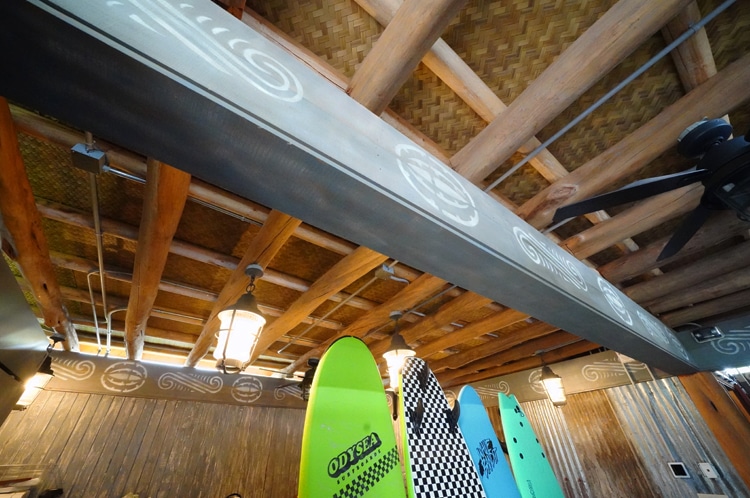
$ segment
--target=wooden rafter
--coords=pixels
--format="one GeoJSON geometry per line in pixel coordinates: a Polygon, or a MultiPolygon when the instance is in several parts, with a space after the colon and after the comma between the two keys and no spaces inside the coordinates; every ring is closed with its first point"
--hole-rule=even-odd
{"type": "Polygon", "coordinates": [[[187,197],[191,176],[186,173],[153,159],[149,159],[141,222],[135,259],[132,283],[125,321],[126,325],[125,341],[128,358],[138,360],[142,357],[146,324],[151,314],[174,235],[177,229],[187,197]]]}
{"type": "Polygon", "coordinates": [[[672,0],[655,3],[645,0],[621,0],[607,11],[557,58],[539,77],[534,80],[515,101],[450,160],[455,170],[475,183],[480,182],[505,161],[525,143],[602,77],[605,73],[616,65],[661,27],[662,20],[674,17],[691,0],[672,0]]]}
{"type": "Polygon", "coordinates": [[[467,0],[434,0],[427,2],[416,0],[406,0],[398,10],[353,77],[348,92],[353,98],[378,115],[382,113],[420,61],[462,6],[467,0]]]}
{"type": "Polygon", "coordinates": [[[642,274],[660,265],[666,265],[679,260],[699,253],[722,242],[747,232],[747,223],[741,220],[733,213],[726,211],[717,214],[704,224],[676,256],[657,262],[657,257],[670,239],[671,235],[662,238],[636,252],[622,257],[598,268],[603,277],[609,281],[616,284],[642,274]]]}
{"type": "Polygon", "coordinates": [[[646,165],[676,143],[676,139],[685,128],[706,116],[720,116],[727,113],[750,97],[750,87],[746,83],[750,77],[750,54],[738,60],[667,108],[655,117],[615,145],[586,163],[564,178],[541,191],[519,208],[517,214],[539,229],[549,225],[557,208],[599,193],[646,165]]]}
{"type": "Polygon", "coordinates": [[[431,362],[430,365],[434,372],[438,372],[447,369],[456,369],[527,341],[535,339],[552,333],[560,329],[543,322],[537,322],[512,331],[501,331],[489,342],[465,350],[431,362]]]}
{"type": "Polygon", "coordinates": [[[25,170],[18,143],[15,129],[7,100],[0,96],[0,211],[2,215],[2,221],[13,239],[13,243],[17,252],[17,260],[21,270],[28,281],[44,316],[45,324],[65,336],[64,348],[73,351],[78,351],[78,338],[74,327],[68,316],[50,258],[47,240],[42,229],[42,219],[35,206],[34,196],[25,170]]]}
{"type": "Polygon", "coordinates": [[[311,285],[309,290],[292,303],[285,313],[270,324],[263,331],[251,360],[267,349],[276,341],[300,323],[307,316],[332,295],[340,291],[386,261],[387,257],[364,247],[360,247],[337,263],[311,285]]]}
{"type": "Polygon", "coordinates": [[[389,323],[391,311],[400,311],[408,309],[444,290],[448,287],[448,283],[437,277],[427,274],[423,274],[387,301],[376,307],[366,314],[358,318],[331,338],[302,356],[287,368],[287,372],[292,372],[302,366],[309,358],[322,355],[326,347],[335,340],[346,335],[357,337],[364,337],[368,332],[389,323]]]}
{"type": "Polygon", "coordinates": [[[533,356],[539,351],[552,350],[581,340],[573,335],[563,331],[558,331],[536,338],[465,365],[459,369],[445,371],[441,375],[440,380],[448,382],[455,379],[474,373],[508,363],[520,357],[528,357],[533,356]]]}
{"type": "MultiPolygon", "coordinates": [[[[248,248],[215,302],[210,315],[194,347],[186,361],[186,366],[193,367],[203,358],[214,341],[215,334],[218,328],[216,317],[220,311],[235,301],[244,293],[249,278],[243,273],[247,265],[256,263],[265,269],[284,244],[292,235],[302,221],[277,211],[272,211],[264,224],[252,240],[248,248]]],[[[256,356],[261,353],[256,351],[256,356]]]]}
{"type": "MultiPolygon", "coordinates": [[[[510,362],[489,368],[480,372],[468,373],[459,377],[453,377],[450,371],[436,375],[444,387],[452,387],[458,385],[462,385],[517,372],[533,368],[541,367],[545,363],[552,363],[595,350],[600,347],[588,341],[580,340],[545,353],[543,358],[540,356],[534,356],[510,362]]],[[[512,348],[507,351],[513,351],[512,348]]]]}
{"type": "Polygon", "coordinates": [[[738,270],[747,265],[750,252],[750,241],[746,241],[735,246],[700,260],[691,265],[687,265],[652,279],[632,285],[624,289],[625,294],[637,302],[648,307],[655,299],[681,291],[706,280],[738,270]]]}

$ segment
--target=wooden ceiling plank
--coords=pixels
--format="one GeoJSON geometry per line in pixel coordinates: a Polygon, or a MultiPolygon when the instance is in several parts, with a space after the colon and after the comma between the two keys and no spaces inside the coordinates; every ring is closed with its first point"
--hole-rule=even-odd
{"type": "Polygon", "coordinates": [[[533,356],[539,351],[544,351],[558,348],[565,345],[581,340],[572,334],[562,331],[558,331],[526,342],[468,364],[459,369],[445,371],[441,373],[440,381],[448,381],[474,373],[500,366],[507,363],[523,358],[533,356]]]}
{"type": "Polygon", "coordinates": [[[634,253],[622,257],[599,267],[598,270],[603,277],[609,281],[616,284],[637,276],[659,266],[665,266],[671,263],[698,253],[727,240],[747,232],[747,223],[739,219],[733,212],[723,211],[716,214],[703,225],[698,231],[676,255],[658,262],[656,260],[666,244],[671,239],[671,235],[665,237],[634,253]]]}
{"type": "Polygon", "coordinates": [[[728,66],[718,74],[663,110],[655,117],[615,145],[575,170],[569,175],[541,191],[519,208],[518,215],[537,228],[543,228],[549,224],[557,208],[602,192],[611,185],[636,172],[675,144],[679,135],[685,128],[707,116],[719,116],[724,115],[750,98],[750,85],[746,85],[750,77],[750,55],[746,55],[728,66]]]}
{"type": "Polygon", "coordinates": [[[450,348],[468,341],[496,331],[500,331],[504,328],[529,318],[528,315],[512,309],[505,309],[482,319],[473,322],[456,331],[446,334],[439,338],[417,347],[415,351],[420,358],[426,358],[433,354],[450,348]]]}
{"type": "Polygon", "coordinates": [[[0,96],[0,211],[3,223],[13,240],[18,264],[25,278],[29,281],[33,293],[43,313],[45,324],[66,337],[63,347],[67,350],[78,351],[78,340],[75,329],[65,308],[49,253],[49,247],[42,228],[42,218],[35,205],[34,196],[22,159],[15,129],[7,100],[0,96]]]}
{"type": "Polygon", "coordinates": [[[627,237],[636,235],[686,213],[697,207],[704,190],[703,186],[699,183],[684,187],[655,196],[640,202],[633,207],[613,217],[608,220],[577,234],[565,240],[562,245],[578,258],[587,258],[611,246],[627,237]]]}
{"type": "Polygon", "coordinates": [[[526,142],[577,99],[606,73],[618,64],[644,41],[663,26],[663,20],[672,18],[684,8],[690,0],[672,0],[655,3],[647,0],[621,0],[613,6],[580,36],[497,117],[470,142],[452,158],[451,162],[455,170],[475,183],[480,182],[510,157],[526,142]]]}
{"type": "MultiPolygon", "coordinates": [[[[447,388],[492,379],[500,376],[534,368],[541,367],[543,364],[541,357],[535,356],[511,362],[476,373],[470,373],[466,375],[448,380],[442,380],[442,376],[446,376],[452,372],[448,371],[437,375],[442,387],[447,388]]],[[[548,352],[544,354],[544,363],[550,364],[592,351],[600,347],[600,346],[585,340],[581,340],[572,344],[566,345],[554,350],[548,352]]]]}
{"type": "Polygon", "coordinates": [[[718,298],[750,288],[750,266],[744,268],[738,269],[728,274],[718,276],[692,285],[679,295],[667,296],[654,302],[648,308],[651,313],[659,314],[675,310],[685,306],[694,306],[702,302],[718,298]]]}
{"type": "Polygon", "coordinates": [[[664,323],[673,328],[680,325],[691,322],[699,322],[703,319],[711,317],[746,306],[750,301],[750,290],[743,291],[707,301],[702,302],[692,306],[661,315],[661,319],[664,323]]]}
{"type": "Polygon", "coordinates": [[[134,264],[133,277],[127,309],[125,342],[128,359],[140,360],[142,356],[146,325],[155,301],[173,238],[179,224],[187,197],[191,175],[153,159],[148,159],[147,164],[147,180],[144,195],[142,215],[134,264]]]}
{"type": "MultiPolygon", "coordinates": [[[[560,329],[543,322],[536,322],[520,329],[505,332],[500,331],[497,337],[488,342],[451,355],[440,359],[429,362],[433,372],[437,372],[447,369],[456,369],[483,358],[533,339],[555,332],[560,329]]],[[[417,356],[423,357],[418,351],[417,356]]]]}
{"type": "MultiPolygon", "coordinates": [[[[443,280],[428,274],[424,274],[404,288],[395,295],[366,314],[358,318],[335,335],[327,340],[321,345],[304,354],[294,362],[286,369],[287,373],[294,372],[305,364],[309,358],[320,357],[330,344],[341,337],[345,336],[364,337],[372,330],[385,325],[391,320],[390,315],[391,311],[398,311],[407,310],[440,292],[444,291],[449,284],[443,280]]],[[[406,320],[409,316],[405,316],[402,320],[406,320]]]]}
{"type": "Polygon", "coordinates": [[[292,303],[285,314],[275,320],[264,329],[260,337],[251,361],[267,349],[277,340],[300,323],[302,319],[312,313],[315,309],[332,295],[337,293],[386,261],[388,257],[364,247],[359,248],[338,262],[310,286],[309,290],[292,303]]]}
{"type": "MultiPolygon", "coordinates": [[[[301,221],[278,211],[272,210],[265,223],[253,238],[248,248],[219,295],[206,322],[185,363],[189,367],[194,367],[206,354],[213,343],[218,326],[216,317],[219,312],[234,302],[244,293],[249,280],[245,273],[245,269],[248,265],[256,263],[265,269],[298,227],[301,221]]],[[[260,353],[256,350],[256,356],[260,353]]]]}
{"type": "Polygon", "coordinates": [[[683,290],[710,279],[729,273],[747,266],[750,252],[750,241],[746,241],[735,246],[695,262],[646,281],[625,288],[623,292],[635,301],[647,307],[656,299],[676,293],[681,294],[683,290]]]}
{"type": "Polygon", "coordinates": [[[424,55],[439,37],[467,0],[434,0],[427,2],[416,0],[406,0],[399,8],[394,16],[363,61],[361,65],[352,78],[348,92],[350,96],[378,115],[383,112],[406,80],[413,72],[424,55]]]}

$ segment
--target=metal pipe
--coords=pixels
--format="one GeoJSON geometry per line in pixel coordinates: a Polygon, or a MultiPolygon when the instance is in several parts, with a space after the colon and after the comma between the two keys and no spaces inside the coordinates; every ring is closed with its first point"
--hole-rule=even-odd
{"type": "Polygon", "coordinates": [[[737,0],[726,0],[722,4],[706,16],[690,27],[682,34],[624,80],[580,114],[563,128],[537,147],[533,151],[484,189],[485,193],[490,191],[545,149],[570,129],[593,112],[628,84],[642,74],[675,48],[687,39],[692,36],[700,29],[733,4],[737,0]]]}
{"type": "MultiPolygon", "coordinates": [[[[98,271],[94,271],[87,274],[87,283],[90,300],[92,308],[92,312],[95,329],[97,344],[97,353],[101,352],[101,347],[100,332],[98,323],[98,319],[96,311],[96,307],[90,277],[94,274],[99,273],[98,271]]],[[[106,309],[105,312],[106,315],[106,309]]]]}
{"type": "MultiPolygon", "coordinates": [[[[102,303],[106,321],[108,322],[107,311],[107,300],[105,278],[103,248],[103,237],[101,227],[101,223],[99,207],[99,203],[98,186],[95,173],[89,173],[89,177],[92,203],[92,208],[94,223],[99,271],[100,281],[100,290],[102,298],[102,303]]],[[[85,140],[87,149],[93,148],[93,136],[88,130],[85,134],[85,140]]],[[[109,345],[107,352],[109,354],[109,345]]]]}
{"type": "Polygon", "coordinates": [[[107,334],[106,351],[106,355],[109,355],[111,351],[112,316],[114,313],[127,311],[127,308],[118,308],[111,311],[107,314],[107,334]]]}

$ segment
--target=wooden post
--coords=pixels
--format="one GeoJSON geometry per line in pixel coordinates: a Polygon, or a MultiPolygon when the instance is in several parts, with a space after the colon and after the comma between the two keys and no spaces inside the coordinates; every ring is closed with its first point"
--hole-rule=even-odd
{"type": "Polygon", "coordinates": [[[680,380],[701,415],[713,433],[739,475],[748,487],[750,487],[750,460],[748,456],[748,441],[750,441],[750,425],[737,408],[723,388],[710,372],[700,372],[695,374],[680,376],[680,380]]]}

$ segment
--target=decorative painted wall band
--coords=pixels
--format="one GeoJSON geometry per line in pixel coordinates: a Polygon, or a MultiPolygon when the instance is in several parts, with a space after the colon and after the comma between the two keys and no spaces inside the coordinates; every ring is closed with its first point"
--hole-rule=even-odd
{"type": "MultiPolygon", "coordinates": [[[[616,352],[608,351],[551,365],[554,372],[561,377],[567,394],[573,394],[647,381],[668,376],[662,372],[649,369],[645,364],[629,359],[622,363],[616,352]]],[[[498,402],[497,393],[514,394],[522,402],[544,399],[547,397],[541,381],[541,368],[535,368],[472,384],[482,399],[486,406],[496,406],[498,402]]]]}
{"type": "Polygon", "coordinates": [[[51,390],[161,399],[200,401],[225,404],[296,408],[304,409],[307,405],[302,399],[297,380],[293,380],[238,374],[224,374],[212,371],[100,357],[68,352],[51,351],[54,376],[45,389],[51,390]]]}

